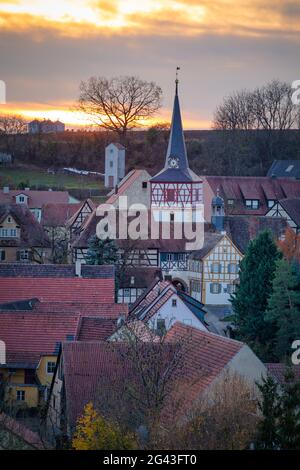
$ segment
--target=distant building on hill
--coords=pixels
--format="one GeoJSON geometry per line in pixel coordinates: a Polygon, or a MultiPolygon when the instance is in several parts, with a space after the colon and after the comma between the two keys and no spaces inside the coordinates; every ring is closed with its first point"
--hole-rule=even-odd
{"type": "Polygon", "coordinates": [[[32,134],[45,133],[51,133],[64,132],[65,130],[65,124],[59,121],[58,120],[54,122],[50,120],[45,120],[41,121],[37,120],[34,120],[28,123],[28,133],[32,134]]]}

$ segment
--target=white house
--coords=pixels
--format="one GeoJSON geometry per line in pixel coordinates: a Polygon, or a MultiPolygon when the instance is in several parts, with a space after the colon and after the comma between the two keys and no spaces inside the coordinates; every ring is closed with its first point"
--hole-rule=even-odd
{"type": "Polygon", "coordinates": [[[117,143],[111,143],[106,147],[105,152],[105,187],[110,188],[114,188],[121,180],[125,175],[125,148],[121,144],[117,143]]]}

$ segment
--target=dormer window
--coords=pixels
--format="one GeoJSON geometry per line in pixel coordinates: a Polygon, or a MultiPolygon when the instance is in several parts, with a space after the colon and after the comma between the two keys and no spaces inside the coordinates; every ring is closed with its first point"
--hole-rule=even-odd
{"type": "Polygon", "coordinates": [[[234,205],[234,199],[228,199],[227,202],[228,205],[230,206],[234,205]]]}
{"type": "Polygon", "coordinates": [[[20,194],[16,196],[16,203],[19,204],[27,204],[28,196],[27,196],[24,194],[20,194]]]}
{"type": "Polygon", "coordinates": [[[246,199],[245,202],[246,208],[251,209],[258,209],[259,207],[259,200],[255,199],[246,199]]]}
{"type": "Polygon", "coordinates": [[[276,202],[276,200],[273,200],[271,199],[267,201],[268,208],[272,208],[276,202]]]}

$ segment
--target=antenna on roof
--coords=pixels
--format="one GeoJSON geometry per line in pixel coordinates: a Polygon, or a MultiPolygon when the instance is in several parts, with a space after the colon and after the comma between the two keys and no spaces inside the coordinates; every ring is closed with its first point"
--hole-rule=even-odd
{"type": "Polygon", "coordinates": [[[180,68],[178,65],[176,68],[176,78],[175,82],[176,86],[175,93],[177,96],[178,92],[178,85],[179,81],[178,76],[178,72],[180,69],[180,68]]]}

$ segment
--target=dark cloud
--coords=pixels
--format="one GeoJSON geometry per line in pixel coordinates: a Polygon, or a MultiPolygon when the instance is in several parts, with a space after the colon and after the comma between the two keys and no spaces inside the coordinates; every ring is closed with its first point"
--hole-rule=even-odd
{"type": "Polygon", "coordinates": [[[223,96],[236,89],[253,87],[275,78],[291,81],[299,78],[299,60],[300,40],[296,37],[288,38],[277,34],[269,37],[238,37],[227,35],[175,36],[160,37],[156,36],[142,36],[101,35],[89,37],[72,38],[57,36],[53,30],[42,30],[40,36],[33,36],[29,32],[20,34],[9,32],[0,32],[0,79],[6,80],[8,100],[23,102],[46,102],[71,101],[77,98],[79,82],[93,75],[102,75],[109,76],[131,74],[138,75],[145,79],[154,80],[163,87],[165,99],[164,106],[171,107],[174,77],[176,64],[181,66],[180,88],[184,114],[192,119],[206,120],[211,118],[213,110],[223,96]]]}

